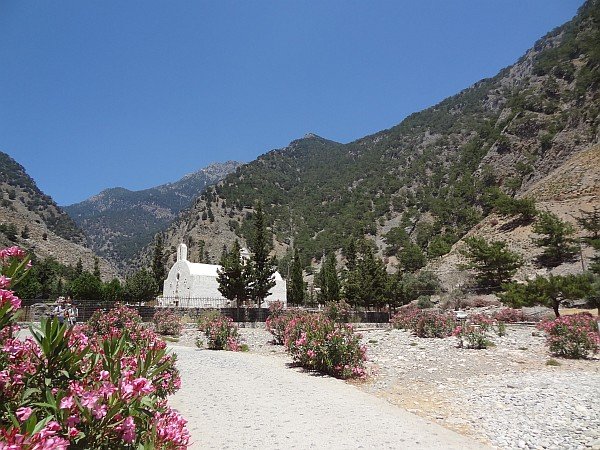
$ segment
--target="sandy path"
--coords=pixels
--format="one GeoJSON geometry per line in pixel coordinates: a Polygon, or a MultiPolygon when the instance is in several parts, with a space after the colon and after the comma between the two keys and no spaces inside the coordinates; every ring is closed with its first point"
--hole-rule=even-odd
{"type": "Polygon", "coordinates": [[[227,448],[232,449],[251,448],[272,449],[295,448],[369,448],[434,449],[485,449],[484,445],[418,417],[339,380],[303,373],[299,370],[286,367],[286,359],[246,353],[220,352],[173,346],[172,350],[178,354],[178,365],[182,375],[182,389],[169,400],[188,420],[193,443],[192,448],[227,448]]]}

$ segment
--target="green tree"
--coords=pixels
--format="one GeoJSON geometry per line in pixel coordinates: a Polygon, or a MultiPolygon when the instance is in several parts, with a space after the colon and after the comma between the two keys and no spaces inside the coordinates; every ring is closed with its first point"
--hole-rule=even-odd
{"type": "Polygon", "coordinates": [[[158,287],[160,293],[162,291],[162,287],[166,277],[165,268],[165,262],[164,245],[162,235],[159,233],[156,238],[156,240],[153,254],[152,267],[152,274],[158,287]]]}
{"type": "Polygon", "coordinates": [[[555,276],[551,275],[547,278],[539,276],[527,283],[522,284],[514,282],[504,285],[504,291],[498,294],[502,302],[516,308],[524,306],[544,305],[552,308],[557,318],[560,317],[559,307],[563,301],[567,300],[580,299],[585,297],[590,293],[591,279],[589,274],[582,274],[578,275],[555,276]]]}
{"type": "Polygon", "coordinates": [[[240,254],[241,249],[238,240],[235,241],[230,252],[224,252],[220,261],[221,268],[217,272],[217,280],[219,284],[218,291],[226,298],[232,301],[235,301],[238,308],[242,306],[246,300],[250,298],[251,291],[249,284],[249,276],[248,269],[244,261],[242,261],[240,254]]]}
{"type": "Polygon", "coordinates": [[[84,271],[69,284],[68,291],[71,296],[75,299],[82,300],[100,300],[102,297],[102,282],[90,272],[84,271]]]}
{"type": "Polygon", "coordinates": [[[522,258],[516,253],[509,250],[505,242],[500,241],[492,242],[487,242],[484,238],[473,237],[465,239],[466,247],[461,253],[471,261],[462,267],[467,269],[471,269],[475,271],[475,278],[479,286],[484,289],[490,291],[499,290],[502,284],[508,282],[523,263],[522,258]]]}
{"type": "Polygon", "coordinates": [[[586,211],[580,210],[580,217],[576,219],[579,225],[589,233],[588,239],[595,240],[600,239],[600,207],[594,206],[592,211],[586,211]]]}
{"type": "Polygon", "coordinates": [[[330,253],[323,262],[318,278],[320,290],[318,297],[320,303],[324,304],[333,301],[338,301],[340,298],[340,283],[337,271],[336,262],[336,258],[334,253],[330,253]]]}
{"type": "Polygon", "coordinates": [[[350,304],[354,306],[363,306],[368,307],[375,306],[379,307],[385,304],[387,300],[388,286],[388,278],[385,266],[381,260],[375,257],[370,246],[363,244],[355,266],[354,270],[348,272],[346,281],[344,287],[344,294],[350,304]]]}
{"type": "Polygon", "coordinates": [[[519,216],[524,221],[530,221],[537,215],[537,211],[534,199],[530,198],[517,199],[501,192],[500,193],[493,203],[496,212],[501,215],[508,216],[519,216]]]}
{"type": "Polygon", "coordinates": [[[98,257],[94,257],[93,275],[97,278],[101,280],[101,273],[99,265],[99,259],[98,257]]]}
{"type": "Polygon", "coordinates": [[[110,281],[103,284],[102,289],[102,299],[111,302],[115,302],[119,301],[123,299],[123,287],[119,279],[115,278],[110,281]]]}
{"type": "Polygon", "coordinates": [[[426,258],[423,252],[419,246],[411,242],[407,242],[402,249],[398,254],[398,259],[401,269],[408,272],[413,272],[420,269],[426,265],[426,258]]]}
{"type": "Polygon", "coordinates": [[[400,306],[405,305],[421,297],[428,297],[439,292],[441,288],[439,280],[432,272],[422,271],[417,274],[397,272],[396,274],[389,277],[388,292],[388,304],[392,310],[400,306]]]}
{"type": "Polygon", "coordinates": [[[79,258],[75,267],[74,276],[75,278],[79,276],[83,273],[83,264],[81,258],[79,258]]]}
{"type": "Polygon", "coordinates": [[[262,203],[258,202],[253,218],[253,233],[249,244],[252,255],[250,263],[250,284],[252,291],[252,299],[257,302],[259,309],[265,298],[269,295],[269,291],[275,286],[274,271],[275,273],[275,261],[269,257],[269,253],[272,242],[272,236],[267,230],[266,219],[263,210],[262,203]]]}
{"type": "Polygon", "coordinates": [[[578,253],[579,248],[575,243],[573,226],[569,223],[562,220],[554,214],[549,212],[541,212],[533,228],[533,232],[543,237],[539,238],[534,238],[533,241],[536,245],[543,248],[543,252],[538,259],[539,263],[546,267],[555,267],[565,262],[572,261],[578,253]]]}
{"type": "Polygon", "coordinates": [[[592,275],[589,291],[586,296],[586,301],[587,299],[589,305],[598,309],[598,314],[600,317],[600,275],[592,275]]]}
{"type": "Polygon", "coordinates": [[[304,303],[305,293],[306,289],[304,280],[303,279],[303,272],[299,254],[297,249],[295,249],[288,289],[288,300],[291,304],[300,305],[304,303]]]}
{"type": "Polygon", "coordinates": [[[600,275],[600,239],[595,239],[593,240],[589,240],[589,244],[593,247],[596,253],[591,259],[589,270],[595,274],[600,275]]]}
{"type": "Polygon", "coordinates": [[[128,301],[139,302],[144,302],[153,300],[158,292],[158,286],[152,274],[145,269],[142,269],[131,276],[126,280],[124,288],[124,296],[128,301]]]}

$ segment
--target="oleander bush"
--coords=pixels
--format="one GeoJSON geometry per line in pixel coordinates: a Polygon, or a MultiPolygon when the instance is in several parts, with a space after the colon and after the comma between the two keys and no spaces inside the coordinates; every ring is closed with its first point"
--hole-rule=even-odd
{"type": "Polygon", "coordinates": [[[237,325],[234,324],[232,319],[222,315],[220,315],[207,323],[205,329],[205,335],[207,339],[207,347],[212,350],[221,350],[240,351],[240,340],[237,325]]]}
{"type": "Polygon", "coordinates": [[[340,378],[362,378],[366,376],[365,364],[366,358],[366,348],[360,345],[360,335],[354,332],[352,326],[336,324],[322,314],[306,314],[292,318],[289,322],[285,332],[284,344],[296,364],[311,370],[316,370],[340,378]]]}
{"type": "Polygon", "coordinates": [[[161,309],[156,312],[153,317],[153,321],[155,328],[156,332],[162,335],[175,336],[177,337],[180,336],[183,328],[183,324],[180,316],[171,310],[167,309],[161,309]]]}
{"type": "Polygon", "coordinates": [[[308,314],[298,309],[288,309],[286,310],[281,310],[270,314],[265,323],[266,330],[270,332],[273,336],[273,343],[276,345],[284,345],[285,333],[287,327],[290,321],[295,318],[308,314]]]}
{"type": "Polygon", "coordinates": [[[544,331],[547,337],[546,342],[550,350],[553,355],[568,358],[579,359],[588,357],[591,354],[596,354],[600,347],[600,337],[598,333],[598,317],[595,317],[588,313],[583,313],[567,316],[563,316],[550,320],[544,320],[537,327],[544,331]]]}
{"type": "Polygon", "coordinates": [[[415,306],[411,306],[402,309],[389,320],[394,328],[404,329],[412,331],[416,336],[426,338],[442,338],[451,336],[456,327],[456,322],[453,313],[442,313],[431,310],[422,310],[415,306]]]}
{"type": "Polygon", "coordinates": [[[174,356],[166,354],[165,345],[151,330],[144,329],[137,313],[121,306],[107,314],[96,316],[89,326],[66,327],[55,320],[43,320],[39,329],[31,329],[33,337],[22,339],[15,336],[19,328],[16,324],[20,301],[9,288],[13,288],[27,270],[27,258],[22,251],[13,248],[0,252],[2,267],[0,278],[0,345],[3,350],[0,355],[0,449],[64,449],[68,448],[121,449],[187,449],[189,436],[184,419],[168,406],[166,397],[178,389],[180,383],[174,356]]]}
{"type": "Polygon", "coordinates": [[[510,323],[522,322],[524,319],[523,311],[521,309],[507,308],[503,308],[495,313],[493,317],[499,322],[510,323]]]}
{"type": "Polygon", "coordinates": [[[207,327],[209,323],[218,318],[221,317],[220,311],[216,309],[211,309],[207,310],[203,310],[198,317],[197,322],[198,330],[205,332],[207,327]]]}
{"type": "Polygon", "coordinates": [[[346,301],[342,299],[343,300],[329,302],[325,305],[324,312],[325,316],[331,320],[337,323],[348,323],[352,312],[352,307],[346,301]]]}

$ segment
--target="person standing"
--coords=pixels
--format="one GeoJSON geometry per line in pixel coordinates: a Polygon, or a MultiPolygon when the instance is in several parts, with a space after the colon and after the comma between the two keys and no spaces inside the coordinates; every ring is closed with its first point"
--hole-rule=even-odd
{"type": "Polygon", "coordinates": [[[72,326],[76,324],[79,312],[77,307],[75,303],[68,298],[68,310],[67,308],[68,324],[72,326]]]}

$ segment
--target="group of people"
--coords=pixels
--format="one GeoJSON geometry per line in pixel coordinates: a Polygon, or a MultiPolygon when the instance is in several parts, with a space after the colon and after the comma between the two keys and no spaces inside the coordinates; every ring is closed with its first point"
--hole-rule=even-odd
{"type": "Polygon", "coordinates": [[[68,297],[59,297],[56,302],[56,306],[54,308],[52,312],[52,316],[57,318],[60,324],[64,324],[65,322],[69,325],[74,325],[77,321],[79,313],[78,309],[75,303],[68,297]]]}

